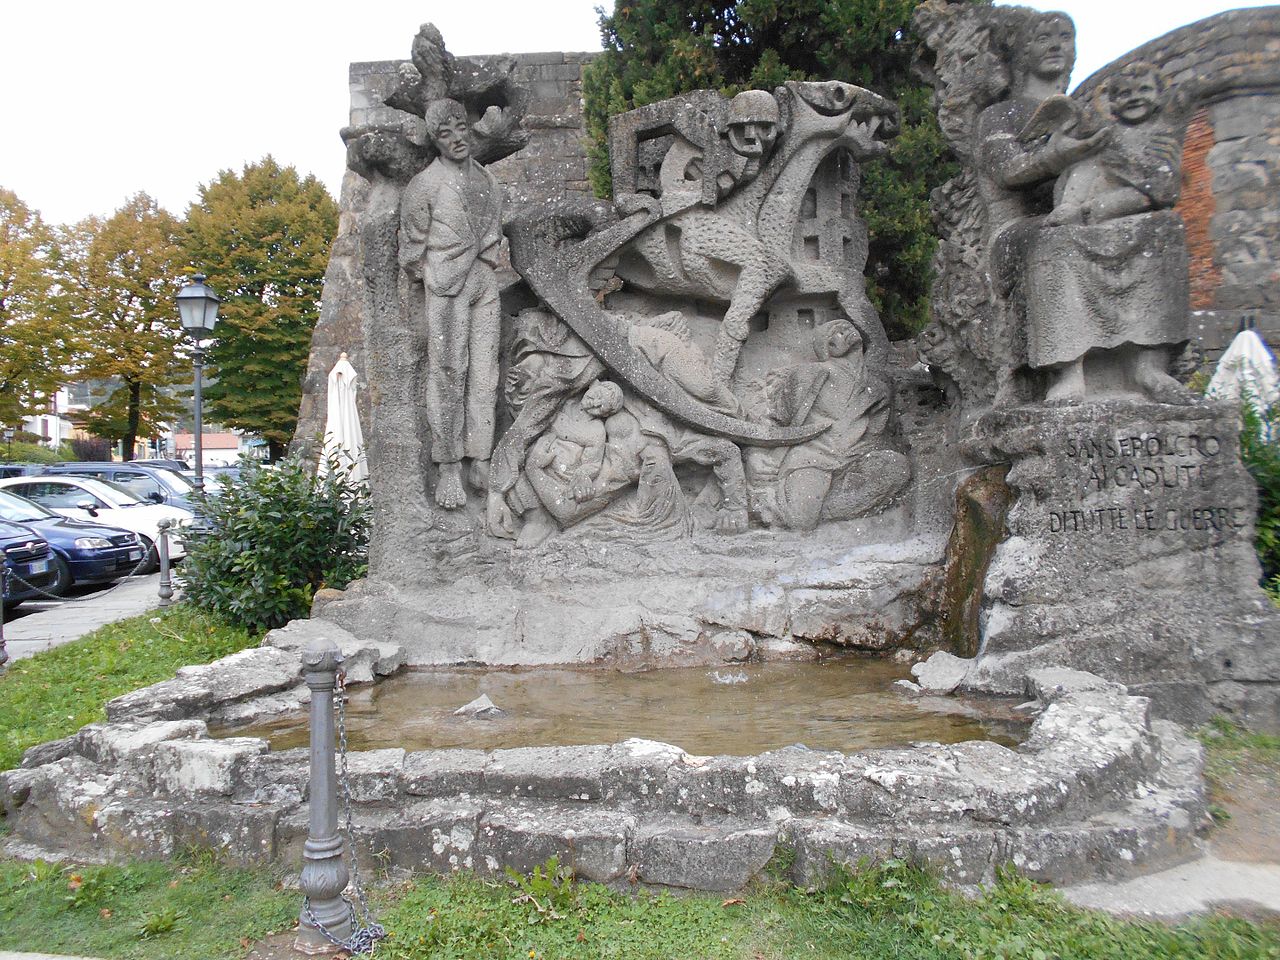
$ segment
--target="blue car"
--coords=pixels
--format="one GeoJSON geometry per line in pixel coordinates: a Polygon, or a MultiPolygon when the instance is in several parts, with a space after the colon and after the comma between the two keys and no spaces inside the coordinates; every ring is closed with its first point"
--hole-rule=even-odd
{"type": "Polygon", "coordinates": [[[5,572],[2,605],[6,610],[16,606],[24,600],[36,598],[51,586],[55,575],[52,560],[54,555],[46,541],[26,527],[0,520],[0,553],[3,557],[3,565],[5,572]]]}
{"type": "Polygon", "coordinates": [[[33,535],[47,541],[51,550],[48,559],[51,576],[45,591],[60,595],[74,583],[99,583],[112,581],[130,575],[144,559],[145,549],[136,533],[94,522],[64,518],[27,499],[5,491],[0,491],[0,519],[12,525],[20,524],[33,535]]]}

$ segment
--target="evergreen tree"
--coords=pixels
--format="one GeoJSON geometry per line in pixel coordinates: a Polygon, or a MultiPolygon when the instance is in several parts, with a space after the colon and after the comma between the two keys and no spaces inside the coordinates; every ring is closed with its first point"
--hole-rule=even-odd
{"type": "Polygon", "coordinates": [[[178,353],[183,338],[175,301],[185,260],[181,244],[181,223],[143,192],[131,198],[109,218],[91,217],[64,231],[65,284],[74,323],[78,373],[82,379],[108,381],[114,388],[88,415],[88,428],[93,434],[122,442],[125,457],[131,459],[138,436],[151,437],[184,411],[172,389],[190,376],[190,362],[178,353]]]}
{"type": "Polygon", "coordinates": [[[318,317],[324,273],[338,218],[337,205],[314,175],[301,179],[294,167],[281,168],[270,156],[238,173],[223,170],[214,181],[200,188],[200,199],[188,209],[186,243],[189,260],[208,275],[208,282],[223,299],[210,356],[213,380],[205,393],[209,419],[257,435],[267,442],[272,460],[281,457],[294,431],[313,328],[318,317]]]}
{"type": "Polygon", "coordinates": [[[599,13],[604,53],[584,70],[583,89],[592,160],[591,179],[598,196],[610,193],[606,126],[611,115],[694,89],[717,88],[727,96],[752,87],[769,90],[787,80],[840,80],[857,84],[898,102],[902,112],[902,132],[892,143],[889,158],[863,165],[861,213],[869,228],[868,292],[893,338],[907,336],[923,328],[928,318],[929,268],[936,242],[929,210],[929,193],[953,173],[930,103],[931,90],[910,71],[918,40],[911,32],[910,19],[918,0],[617,0],[613,13],[599,13]]]}
{"type": "Polygon", "coordinates": [[[27,207],[12,191],[0,188],[0,424],[15,426],[26,417],[42,411],[65,377],[65,369],[70,359],[68,302],[60,287],[61,255],[54,231],[44,224],[38,213],[27,207]]]}

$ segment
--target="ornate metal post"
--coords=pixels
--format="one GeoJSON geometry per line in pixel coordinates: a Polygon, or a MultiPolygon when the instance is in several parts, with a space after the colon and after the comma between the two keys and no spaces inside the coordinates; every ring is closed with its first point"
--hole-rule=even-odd
{"type": "Polygon", "coordinates": [[[203,423],[202,377],[204,354],[201,342],[197,337],[193,351],[194,369],[194,449],[195,464],[193,484],[198,492],[204,493],[203,454],[202,443],[203,423]]]}
{"type": "MultiPolygon", "coordinates": [[[[3,604],[0,602],[0,667],[4,666],[9,660],[4,633],[4,617],[3,604]]],[[[10,572],[7,566],[0,562],[0,597],[7,595],[9,588],[9,576],[10,572]]]]}
{"type": "Polygon", "coordinates": [[[158,534],[157,545],[160,577],[159,584],[159,596],[162,607],[170,604],[174,593],[170,573],[169,538],[169,531],[172,525],[172,521],[168,519],[161,519],[158,524],[158,534]]]}
{"type": "Polygon", "coordinates": [[[341,896],[350,876],[343,855],[343,840],[338,831],[338,813],[335,751],[334,694],[337,673],[344,660],[339,648],[331,638],[315,637],[303,651],[302,662],[305,680],[311,692],[309,836],[304,845],[304,862],[299,881],[304,897],[295,949],[308,955],[333,952],[333,942],[316,928],[319,923],[334,940],[345,941],[352,935],[352,906],[341,896]]]}

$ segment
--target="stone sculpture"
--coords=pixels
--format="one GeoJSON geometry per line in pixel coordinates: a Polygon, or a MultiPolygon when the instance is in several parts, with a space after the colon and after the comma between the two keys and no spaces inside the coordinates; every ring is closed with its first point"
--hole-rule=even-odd
{"type": "Polygon", "coordinates": [[[466,458],[471,466],[470,484],[485,490],[494,440],[500,328],[496,268],[501,222],[501,195],[496,179],[470,156],[468,115],[460,103],[444,98],[428,105],[423,118],[439,156],[409,182],[401,202],[400,261],[421,300],[422,333],[425,337],[424,407],[431,438],[431,458],[440,471],[434,499],[443,509],[457,509],[466,503],[461,461],[466,458]]]}
{"type": "Polygon", "coordinates": [[[1159,100],[1159,78],[1153,69],[1140,70],[1115,89],[1114,124],[1107,123],[1087,105],[1063,96],[1074,61],[1074,29],[1068,16],[1016,7],[987,8],[930,0],[917,9],[916,22],[934,55],[933,70],[942,128],[967,169],[934,194],[935,209],[943,235],[935,263],[934,324],[924,335],[924,354],[973,410],[1027,400],[1078,401],[1088,393],[1141,395],[1164,402],[1187,402],[1187,395],[1167,373],[1169,354],[1186,340],[1187,280],[1185,246],[1178,217],[1167,210],[1177,198],[1181,148],[1159,100]],[[1099,381],[1093,389],[1086,386],[1086,370],[1099,381]]]}
{"type": "Polygon", "coordinates": [[[770,373],[766,387],[768,418],[787,425],[825,420],[831,428],[812,439],[790,447],[752,450],[748,460],[754,510],[766,524],[801,530],[813,529],[821,519],[846,519],[860,515],[899,491],[910,479],[910,462],[904,454],[883,446],[889,411],[889,393],[885,381],[866,370],[862,336],[848,319],[837,319],[816,330],[814,339],[815,361],[795,365],[770,373]]]}
{"type": "MultiPolygon", "coordinates": [[[[1140,60],[1113,76],[1107,90],[1115,127],[1106,129],[1104,145],[1070,166],[1057,180],[1054,208],[1034,240],[1027,262],[1028,360],[1031,367],[1050,369],[1054,378],[1046,397],[1052,400],[1080,400],[1086,396],[1086,358],[1105,372],[1126,372],[1134,387],[1155,401],[1189,403],[1192,395],[1168,374],[1169,348],[1188,339],[1188,265],[1182,220],[1169,209],[1177,199],[1180,179],[1181,138],[1160,120],[1162,83],[1154,67],[1140,60]]],[[[1019,139],[1035,138],[1044,126],[1053,126],[1049,138],[1080,122],[1080,108],[1065,98],[1046,102],[1019,139]]]]}
{"type": "MultiPolygon", "coordinates": [[[[760,521],[798,529],[876,509],[901,489],[910,473],[905,456],[889,472],[894,482],[866,487],[871,494],[823,515],[823,503],[849,459],[850,433],[880,435],[889,429],[887,394],[879,397],[882,416],[865,417],[859,405],[847,409],[835,400],[842,377],[825,371],[808,408],[784,417],[745,400],[758,373],[803,362],[818,319],[854,318],[858,366],[883,367],[888,344],[864,291],[865,228],[854,212],[857,162],[880,156],[896,126],[896,109],[880,97],[846,83],[791,83],[773,92],[747,91],[729,100],[707,91],[657,103],[614,119],[610,135],[616,194],[614,205],[579,202],[519,213],[508,227],[513,263],[535,296],[569,328],[552,337],[579,357],[592,356],[622,391],[622,408],[611,416],[634,422],[641,437],[616,464],[605,456],[607,487],[571,507],[564,498],[538,496],[541,507],[562,528],[581,524],[580,514],[590,512],[593,526],[616,520],[615,536],[687,534],[686,512],[723,535],[743,532],[750,522],[743,451],[760,449],[757,459],[780,489],[785,507],[756,511],[760,521]],[[710,469],[691,505],[686,509],[678,475],[681,465],[710,469]],[[643,502],[644,509],[619,513],[622,500],[643,502]],[[822,465],[792,470],[806,455],[822,465]],[[726,304],[722,315],[707,309],[707,301],[726,304]]],[[[527,514],[539,524],[519,542],[539,542],[547,533],[517,477],[547,457],[538,435],[556,436],[557,408],[581,405],[596,370],[584,360],[571,372],[563,357],[550,365],[518,334],[516,371],[538,401],[521,407],[499,444],[490,481],[488,528],[497,536],[517,536],[515,518],[527,514]]],[[[846,348],[822,359],[844,365],[846,348]]]]}

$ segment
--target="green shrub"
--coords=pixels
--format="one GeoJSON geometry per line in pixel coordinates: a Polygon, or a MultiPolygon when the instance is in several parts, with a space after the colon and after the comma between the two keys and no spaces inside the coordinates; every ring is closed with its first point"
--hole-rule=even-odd
{"type": "Polygon", "coordinates": [[[68,451],[64,447],[57,450],[52,449],[46,444],[15,439],[11,443],[0,445],[0,458],[7,462],[48,464],[64,462],[68,459],[68,451]]]}
{"type": "Polygon", "coordinates": [[[369,523],[368,498],[363,485],[350,486],[341,470],[316,479],[303,461],[293,458],[265,468],[245,460],[239,479],[214,486],[200,511],[201,519],[188,537],[187,556],[181,568],[188,602],[230,622],[253,631],[264,631],[308,615],[314,592],[323,587],[341,588],[365,574],[369,523]]]}
{"type": "Polygon", "coordinates": [[[1262,584],[1274,598],[1280,597],[1280,440],[1275,431],[1276,417],[1274,411],[1269,411],[1265,417],[1260,414],[1246,401],[1242,406],[1241,458],[1256,482],[1258,491],[1258,508],[1255,543],[1263,575],[1262,584]]]}

